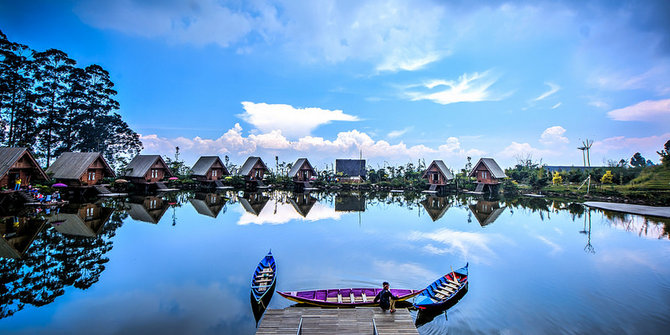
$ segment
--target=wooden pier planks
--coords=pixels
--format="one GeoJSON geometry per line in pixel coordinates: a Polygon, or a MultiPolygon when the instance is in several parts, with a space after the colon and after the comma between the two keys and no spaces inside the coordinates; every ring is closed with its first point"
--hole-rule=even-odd
{"type": "Polygon", "coordinates": [[[257,330],[256,334],[296,334],[302,318],[302,334],[373,334],[373,318],[379,334],[419,334],[414,325],[414,321],[407,309],[399,309],[394,313],[384,312],[378,308],[339,308],[290,307],[285,309],[267,310],[260,325],[257,330]]]}

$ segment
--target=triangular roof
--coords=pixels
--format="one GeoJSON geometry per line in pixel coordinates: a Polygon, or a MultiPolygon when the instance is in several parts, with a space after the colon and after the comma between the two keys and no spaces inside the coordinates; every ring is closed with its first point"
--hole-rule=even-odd
{"type": "Polygon", "coordinates": [[[474,204],[469,205],[470,210],[471,210],[475,217],[482,227],[492,223],[502,214],[506,207],[499,207],[499,202],[492,202],[491,207],[493,211],[487,212],[481,212],[477,210],[477,205],[472,205],[474,204]]]}
{"type": "Polygon", "coordinates": [[[138,221],[146,222],[154,224],[157,224],[160,220],[169,207],[165,201],[164,204],[161,208],[149,209],[145,208],[143,204],[129,203],[129,210],[127,211],[133,220],[138,221]]]}
{"type": "Polygon", "coordinates": [[[293,198],[289,198],[289,201],[294,208],[301,216],[306,217],[316,202],[317,202],[315,197],[309,196],[308,200],[306,203],[298,204],[298,202],[293,198]]]}
{"type": "Polygon", "coordinates": [[[52,173],[52,177],[55,179],[78,179],[87,172],[89,166],[94,163],[96,159],[100,158],[106,170],[114,177],[115,173],[100,153],[96,152],[65,152],[47,169],[46,173],[52,173]]]}
{"type": "Polygon", "coordinates": [[[0,149],[0,177],[4,176],[15,163],[27,152],[30,158],[34,165],[38,170],[39,175],[45,180],[49,179],[44,171],[37,162],[31,152],[27,148],[23,147],[4,147],[0,149]]]}
{"type": "Polygon", "coordinates": [[[199,214],[208,216],[216,218],[226,204],[227,199],[221,195],[214,194],[210,196],[210,200],[212,196],[219,200],[215,203],[208,203],[208,194],[196,193],[195,197],[189,200],[191,204],[194,208],[199,214]]]}
{"type": "Polygon", "coordinates": [[[354,177],[366,177],[366,160],[362,159],[336,159],[336,173],[341,173],[345,176],[354,177]]]}
{"type": "Polygon", "coordinates": [[[435,165],[441,173],[442,173],[446,180],[450,180],[454,179],[454,175],[453,174],[442,160],[433,160],[426,170],[424,172],[421,178],[425,178],[428,172],[433,165],[435,165]]]}
{"type": "Polygon", "coordinates": [[[173,176],[173,174],[169,168],[160,155],[136,155],[133,159],[126,167],[123,176],[126,177],[134,177],[139,178],[144,177],[154,163],[158,160],[163,164],[169,176],[173,176]]]}
{"type": "Polygon", "coordinates": [[[421,202],[421,203],[433,221],[439,220],[446,212],[450,208],[451,204],[445,199],[441,199],[444,200],[445,205],[441,207],[439,205],[438,207],[432,206],[433,200],[439,197],[428,197],[421,202]]]}
{"type": "Polygon", "coordinates": [[[245,161],[239,172],[240,175],[248,175],[251,171],[252,168],[260,161],[260,162],[267,172],[269,170],[265,164],[260,157],[252,156],[245,161]]]}
{"type": "Polygon", "coordinates": [[[214,163],[218,161],[222,166],[224,171],[223,175],[228,175],[230,174],[228,170],[223,163],[219,157],[220,156],[201,156],[191,169],[192,175],[197,176],[205,176],[214,163]]]}
{"type": "Polygon", "coordinates": [[[239,202],[248,213],[258,216],[263,209],[267,203],[269,199],[268,197],[263,196],[258,200],[254,199],[253,204],[249,201],[252,199],[242,198],[238,198],[239,202]]]}
{"type": "Polygon", "coordinates": [[[312,166],[307,159],[308,158],[299,158],[294,164],[289,172],[288,177],[291,178],[295,177],[305,163],[308,165],[310,170],[314,173],[316,173],[315,172],[312,166]]]}
{"type": "Polygon", "coordinates": [[[480,158],[480,160],[475,164],[473,168],[470,172],[468,176],[473,177],[479,165],[483,164],[493,177],[499,179],[505,178],[507,177],[504,172],[496,162],[493,158],[480,158]]]}

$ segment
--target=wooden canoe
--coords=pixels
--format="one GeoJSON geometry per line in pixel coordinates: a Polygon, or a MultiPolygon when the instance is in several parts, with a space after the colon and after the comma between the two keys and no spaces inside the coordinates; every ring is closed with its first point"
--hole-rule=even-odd
{"type": "MultiPolygon", "coordinates": [[[[383,289],[379,288],[347,288],[345,289],[329,289],[302,291],[291,291],[277,292],[282,296],[290,300],[295,302],[324,307],[346,307],[369,306],[378,306],[380,303],[374,303],[374,297],[383,289]]],[[[414,297],[423,290],[397,289],[390,289],[392,294],[399,297],[398,301],[402,301],[414,297]]]]}
{"type": "Polygon", "coordinates": [[[252,295],[258,303],[274,286],[276,282],[276,266],[274,257],[270,251],[259,263],[254,272],[251,283],[251,287],[252,295]]]}
{"type": "Polygon", "coordinates": [[[447,304],[451,299],[457,299],[461,292],[465,292],[467,290],[468,280],[468,263],[464,267],[448,273],[434,281],[434,282],[424,289],[422,293],[415,298],[414,305],[415,307],[422,310],[429,309],[438,309],[447,304]]]}

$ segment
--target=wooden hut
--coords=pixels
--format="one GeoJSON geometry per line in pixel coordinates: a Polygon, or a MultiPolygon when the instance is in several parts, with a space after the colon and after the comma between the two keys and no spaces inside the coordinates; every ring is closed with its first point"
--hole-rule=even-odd
{"type": "Polygon", "coordinates": [[[292,179],[297,188],[306,189],[313,188],[309,182],[312,177],[316,176],[316,172],[310,163],[306,158],[299,158],[294,164],[289,172],[288,177],[292,179]]]}
{"type": "Polygon", "coordinates": [[[62,208],[56,213],[48,217],[47,222],[51,224],[58,232],[64,235],[88,237],[95,237],[100,233],[114,211],[112,208],[100,206],[98,203],[88,203],[74,206],[70,205],[62,208]]]}
{"type": "Polygon", "coordinates": [[[125,168],[121,177],[135,184],[144,185],[146,192],[150,185],[156,184],[159,189],[165,189],[166,187],[160,182],[166,177],[172,177],[173,174],[160,155],[136,155],[133,159],[125,168]]]}
{"type": "Polygon", "coordinates": [[[239,174],[241,176],[245,179],[245,184],[247,189],[265,189],[270,187],[263,184],[263,180],[265,173],[270,171],[260,157],[252,156],[248,158],[240,169],[239,174]]]}
{"type": "Polygon", "coordinates": [[[500,216],[506,207],[501,207],[498,201],[492,201],[480,200],[474,205],[469,205],[470,209],[479,223],[483,227],[492,223],[500,216]]]}
{"type": "Polygon", "coordinates": [[[115,174],[102,155],[96,152],[65,152],[45,171],[49,174],[58,182],[65,184],[71,187],[86,186],[91,186],[99,183],[103,178],[108,177],[114,178],[115,174]]]}
{"type": "Polygon", "coordinates": [[[43,180],[45,181],[49,179],[47,175],[37,162],[31,152],[27,148],[15,147],[5,147],[0,149],[0,188],[13,189],[17,180],[21,178],[21,186],[25,187],[35,180],[43,180]]]}
{"type": "Polygon", "coordinates": [[[503,171],[493,158],[480,158],[468,175],[470,177],[476,177],[478,186],[477,184],[476,192],[482,192],[487,191],[491,193],[496,193],[501,180],[507,177],[503,171]]]}
{"type": "Polygon", "coordinates": [[[442,160],[433,160],[421,177],[428,180],[429,185],[429,191],[440,191],[444,190],[446,185],[451,182],[454,178],[453,174],[442,160]]]}
{"type": "Polygon", "coordinates": [[[192,173],[192,177],[196,180],[202,183],[210,183],[215,182],[225,176],[230,175],[228,170],[218,156],[201,156],[191,169],[192,173]]]}
{"type": "Polygon", "coordinates": [[[366,179],[366,160],[358,159],[336,159],[336,173],[339,177],[340,181],[347,182],[360,182],[366,179]]]}

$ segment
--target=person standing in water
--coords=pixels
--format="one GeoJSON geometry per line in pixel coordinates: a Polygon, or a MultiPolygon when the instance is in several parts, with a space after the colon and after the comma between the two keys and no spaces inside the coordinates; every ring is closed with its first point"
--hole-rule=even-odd
{"type": "Polygon", "coordinates": [[[383,289],[377,295],[374,299],[374,303],[379,302],[381,309],[385,311],[390,309],[390,312],[393,313],[395,312],[395,301],[399,298],[391,293],[389,289],[389,283],[385,281],[383,284],[383,289]]]}

